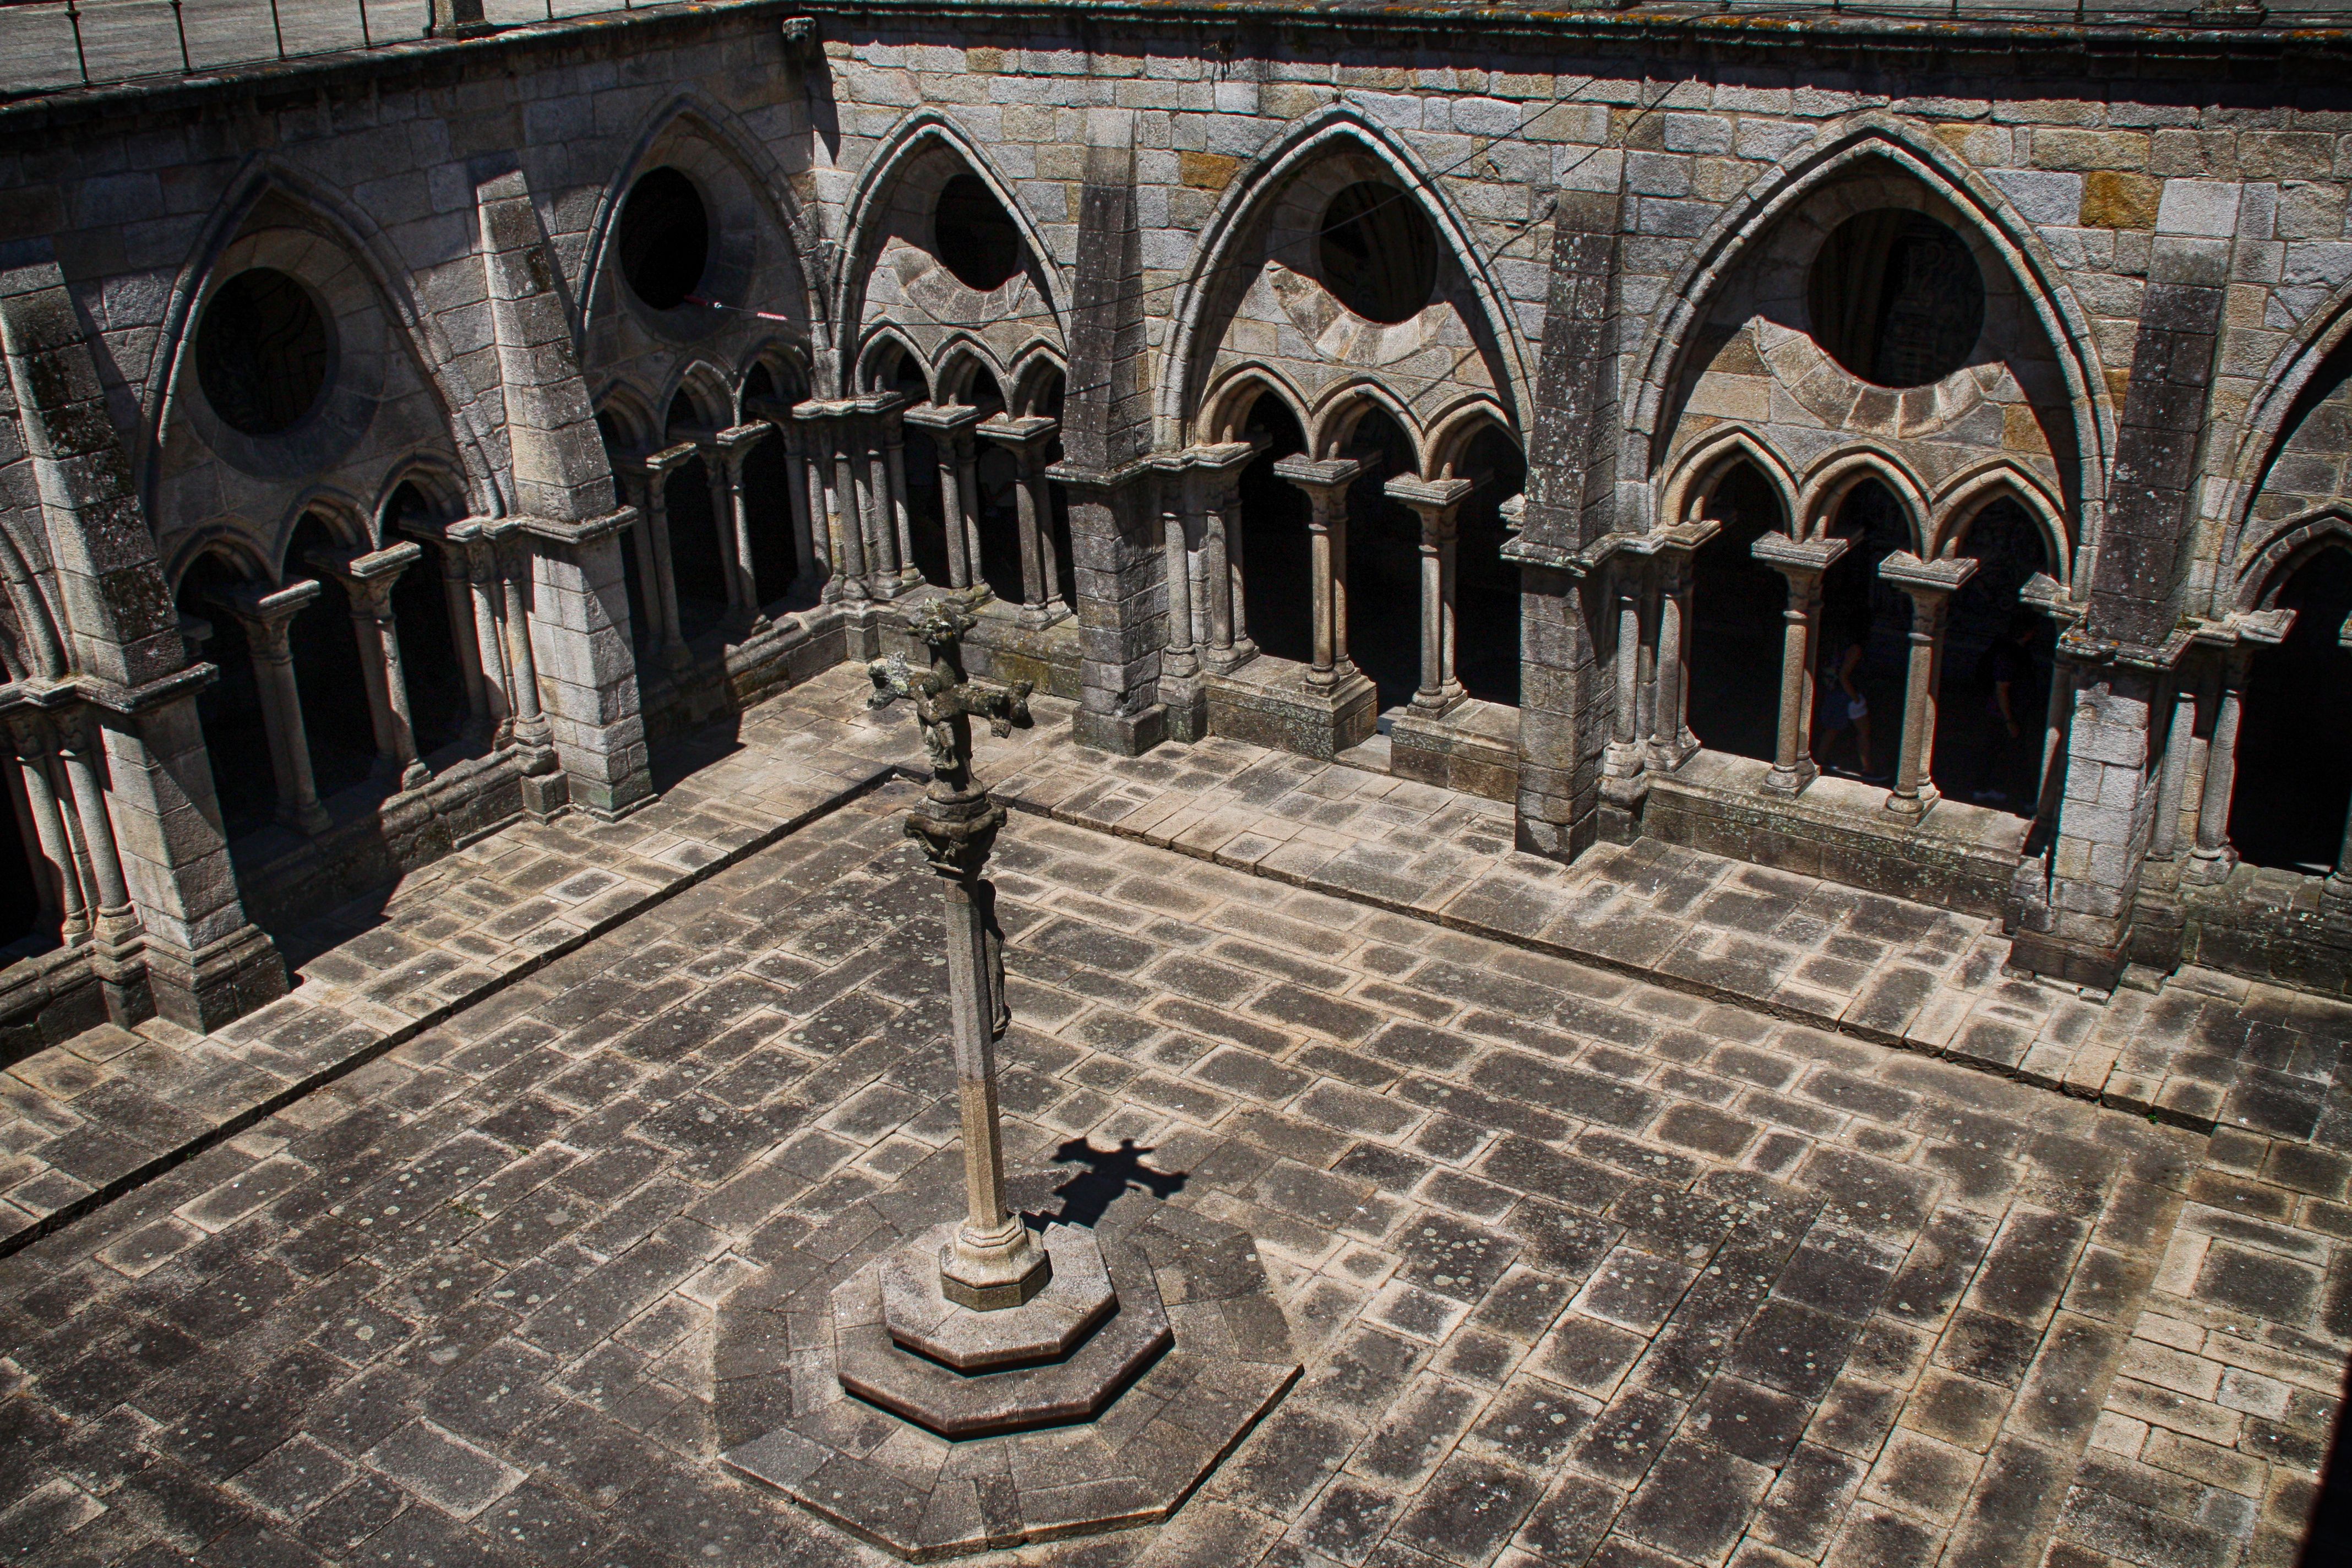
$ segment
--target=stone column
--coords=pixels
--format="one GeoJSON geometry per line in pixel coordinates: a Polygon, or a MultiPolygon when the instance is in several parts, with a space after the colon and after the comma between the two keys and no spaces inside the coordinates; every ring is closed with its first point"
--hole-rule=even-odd
{"type": "Polygon", "coordinates": [[[979,422],[975,409],[973,419],[957,428],[954,435],[959,504],[973,589],[993,595],[993,588],[985,581],[980,521],[980,493],[977,477],[976,429],[979,422]]]}
{"type": "Polygon", "coordinates": [[[92,965],[104,993],[110,1017],[121,1026],[149,1017],[153,1010],[142,959],[141,922],[127,883],[107,799],[104,742],[97,715],[85,710],[68,710],[57,719],[58,750],[69,787],[96,907],[93,924],[92,965]]]}
{"type": "Polygon", "coordinates": [[[855,406],[851,404],[812,400],[794,406],[793,416],[808,434],[812,483],[810,500],[813,516],[823,515],[827,543],[828,577],[819,595],[825,602],[868,603],[874,596],[867,583],[868,559],[856,501],[858,490],[844,422],[855,406]]]}
{"type": "Polygon", "coordinates": [[[464,624],[470,626],[476,658],[482,670],[482,696],[488,737],[494,748],[510,742],[512,705],[508,692],[507,668],[499,625],[499,610],[494,587],[495,557],[480,520],[469,519],[452,525],[447,533],[464,552],[468,606],[464,624]]]}
{"type": "Polygon", "coordinates": [[[1616,632],[1612,668],[1613,693],[1612,738],[1604,756],[1603,772],[1608,779],[1622,780],[1639,773],[1646,758],[1639,711],[1641,694],[1642,603],[1648,587],[1645,563],[1642,556],[1621,550],[1612,575],[1615,609],[1616,632]]]}
{"type": "Polygon", "coordinates": [[[2179,847],[2179,828],[2194,741],[2197,698],[2194,686],[2175,677],[2171,718],[2159,775],[2156,818],[2152,828],[2148,854],[2152,859],[2171,860],[2179,847]]]}
{"type": "Polygon", "coordinates": [[[491,553],[499,613],[500,645],[506,665],[512,717],[511,735],[520,766],[525,810],[543,820],[564,805],[563,780],[551,730],[542,708],[523,578],[530,570],[530,552],[520,540],[519,520],[501,518],[483,521],[483,531],[491,553]]]}
{"type": "Polygon", "coordinates": [[[528,611],[509,616],[526,642],[533,701],[543,704],[541,719],[558,773],[532,768],[523,780],[525,807],[543,816],[565,805],[599,820],[613,820],[651,798],[652,784],[635,661],[630,649],[630,607],[622,569],[622,533],[637,521],[630,508],[617,508],[600,517],[582,519],[529,516],[516,519],[512,593],[520,597],[520,574],[530,573],[528,611]]]}
{"type": "Polygon", "coordinates": [[[644,585],[649,611],[659,628],[656,638],[660,661],[675,676],[688,669],[693,658],[682,637],[667,507],[667,485],[670,476],[694,459],[697,450],[692,442],[682,442],[648,456],[644,462],[646,488],[646,535],[655,578],[644,585]]]}
{"type": "Polygon", "coordinates": [[[1040,416],[1009,416],[1000,415],[976,426],[977,434],[1001,445],[1013,456],[1016,468],[1016,500],[1024,595],[1019,619],[1023,626],[1039,629],[1070,614],[1060,596],[1056,554],[1052,537],[1050,501],[1046,491],[1045,448],[1057,432],[1057,421],[1040,416]]]}
{"type": "Polygon", "coordinates": [[[1895,785],[1885,805],[1897,815],[1923,816],[1939,797],[1932,778],[1932,759],[1945,630],[1951,595],[1974,574],[1979,563],[1971,557],[1947,557],[1926,562],[1908,552],[1895,552],[1879,563],[1879,575],[1897,584],[1910,598],[1913,605],[1906,702],[1895,785]]]}
{"type": "Polygon", "coordinates": [[[767,421],[756,420],[722,429],[712,438],[723,469],[729,506],[721,517],[721,536],[728,545],[725,563],[729,579],[729,620],[730,627],[740,633],[758,631],[770,624],[759,601],[743,468],[752,447],[770,433],[767,421]]]}
{"type": "MultiPolygon", "coordinates": [[[[490,723],[478,643],[469,631],[472,622],[471,598],[467,585],[464,546],[450,538],[443,525],[414,525],[410,531],[415,538],[432,546],[444,596],[446,612],[452,635],[451,653],[457,659],[466,693],[468,732],[487,734],[490,723]]],[[[641,476],[632,490],[642,491],[641,476]]],[[[428,660],[436,655],[427,649],[428,660]]]]}
{"type": "Polygon", "coordinates": [[[1222,673],[1238,667],[1255,649],[1244,647],[1237,634],[1239,617],[1235,603],[1241,588],[1232,566],[1231,536],[1238,522],[1237,488],[1240,472],[1255,456],[1255,447],[1245,441],[1192,447],[1186,451],[1189,508],[1196,520],[1191,526],[1198,545],[1189,558],[1195,641],[1205,670],[1222,673]]]}
{"type": "Polygon", "coordinates": [[[975,500],[971,490],[973,466],[971,428],[981,422],[978,409],[965,405],[926,404],[907,407],[899,418],[929,433],[938,462],[942,528],[951,589],[958,591],[985,588],[981,570],[975,500]]]}
{"type": "Polygon", "coordinates": [[[320,586],[315,580],[302,580],[271,592],[254,585],[237,590],[224,598],[222,607],[238,617],[247,636],[262,701],[264,724],[277,773],[278,820],[285,826],[315,837],[331,824],[317,795],[289,639],[291,617],[320,597],[320,586]]]}
{"type": "Polygon", "coordinates": [[[1851,544],[1846,539],[1825,537],[1799,542],[1777,532],[1767,532],[1751,546],[1753,555],[1782,574],[1788,584],[1779,722],[1774,765],[1762,784],[1769,794],[1794,795],[1805,788],[1819,773],[1810,752],[1810,732],[1814,688],[1812,645],[1823,573],[1851,544]]]}
{"type": "Polygon", "coordinates": [[[418,757],[391,596],[398,577],[423,554],[421,546],[404,541],[372,553],[315,552],[309,558],[311,566],[337,576],[347,594],[371,701],[381,766],[397,780],[403,791],[422,787],[432,776],[418,757]]]}
{"type": "Polygon", "coordinates": [[[887,460],[878,416],[872,411],[872,399],[862,399],[855,405],[856,424],[849,434],[852,476],[856,501],[856,512],[869,571],[866,581],[871,596],[885,601],[897,597],[906,586],[895,521],[891,513],[887,460]]]}
{"type": "Polygon", "coordinates": [[[1459,702],[1464,694],[1455,675],[1455,529],[1458,508],[1475,487],[1465,479],[1427,481],[1402,475],[1385,481],[1383,493],[1415,510],[1421,524],[1421,680],[1411,705],[1424,717],[1443,716],[1459,702]]]}
{"type": "Polygon", "coordinates": [[[1657,554],[1658,619],[1654,722],[1647,738],[1651,764],[1668,772],[1679,768],[1699,747],[1699,741],[1687,726],[1688,669],[1695,551],[1720,532],[1719,521],[1696,519],[1662,530],[1657,554]]]}
{"type": "Polygon", "coordinates": [[[2234,790],[2235,752],[2241,722],[2243,689],[2252,651],[2242,642],[2230,649],[2222,663],[2219,692],[2198,814],[2191,878],[2200,882],[2217,882],[2225,879],[2237,858],[2228,837],[2229,817],[2234,790]]]}
{"type": "Polygon", "coordinates": [[[1347,585],[1348,489],[1362,471],[1362,463],[1350,459],[1310,460],[1298,455],[1276,461],[1276,475],[1302,489],[1309,501],[1310,570],[1313,601],[1313,652],[1307,680],[1310,687],[1328,690],[1353,668],[1348,650],[1347,585]]]}
{"type": "Polygon", "coordinates": [[[893,394],[881,405],[878,412],[885,460],[883,470],[888,525],[895,536],[901,591],[923,584],[923,576],[913,557],[909,508],[905,472],[903,415],[906,400],[893,394]]]}
{"type": "Polygon", "coordinates": [[[60,939],[68,946],[88,939],[92,930],[89,897],[85,894],[84,877],[60,805],[58,783],[49,762],[56,747],[47,718],[29,712],[10,714],[7,725],[32,818],[37,845],[52,884],[47,896],[56,899],[60,919],[60,939]]]}

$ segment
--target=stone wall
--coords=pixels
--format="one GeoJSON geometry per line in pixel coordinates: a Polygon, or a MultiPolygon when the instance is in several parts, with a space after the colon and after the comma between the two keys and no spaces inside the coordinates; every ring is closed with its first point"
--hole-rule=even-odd
{"type": "MultiPolygon", "coordinates": [[[[998,605],[982,656],[1080,696],[1085,740],[1127,750],[1193,735],[1260,689],[1279,708],[1238,727],[1342,751],[1360,738],[1372,653],[1422,650],[1419,689],[1382,686],[1399,768],[1516,780],[1523,845],[1553,854],[1642,830],[1651,780],[1676,773],[1710,739],[1687,728],[1689,578],[1723,475],[1747,464],[1781,495],[1793,607],[1832,569],[1846,499],[1882,485],[1904,510],[1910,542],[1878,573],[1919,631],[1906,679],[1933,700],[1942,610],[1966,583],[1969,521],[1996,500],[2022,506],[2044,535],[2048,569],[2021,605],[2063,631],[2046,738],[2053,758],[2010,894],[2023,962],[2102,987],[2167,948],[2133,936],[2148,867],[2190,855],[2200,805],[2229,780],[2210,763],[2235,659],[2270,637],[2245,574],[2342,497],[2341,468],[2305,449],[2337,425],[2331,356],[2352,317],[2352,105],[2343,38],[1932,24],[1426,13],[875,4],[843,8],[735,0],[0,107],[0,241],[49,257],[78,319],[163,595],[208,551],[271,591],[310,570],[285,554],[300,519],[330,519],[352,554],[387,551],[386,502],[404,481],[429,491],[454,572],[474,561],[477,624],[426,657],[471,660],[484,754],[512,752],[526,808],[624,811],[646,791],[645,740],[748,701],[825,658],[874,652],[936,547],[967,583],[1018,552],[1022,604],[998,605]],[[1928,323],[1965,349],[1894,387],[1859,375],[1811,279],[1843,225],[1891,211],[1939,224],[1981,282],[1981,330],[1928,323]],[[1261,396],[1297,423],[1307,465],[1367,462],[1366,429],[1394,426],[1385,470],[1293,479],[1339,498],[1310,554],[1317,661],[1286,670],[1233,622],[1247,575],[1234,487],[1261,396]],[[314,411],[288,433],[230,429],[190,363],[215,291],[254,265],[296,278],[325,314],[335,367],[314,411]],[[1456,470],[1489,429],[1532,459],[1504,559],[1523,574],[1517,766],[1493,767],[1494,717],[1455,680],[1451,583],[1470,495],[1456,470]],[[661,167],[684,174],[708,218],[708,258],[688,297],[656,304],[632,281],[622,229],[638,180],[661,167]],[[970,175],[1007,220],[1011,270],[978,287],[937,227],[941,193],[970,175]],[[1346,274],[1328,236],[1336,200],[1355,189],[1390,273],[1411,258],[1428,282],[1346,274]],[[677,591],[711,550],[727,604],[688,637],[677,591]],[[745,462],[763,441],[787,453],[782,495],[745,462]],[[941,473],[906,477],[919,428],[941,473]]],[[[1709,789],[1676,794],[1675,835],[1832,860],[1863,882],[1914,883],[1934,728],[1916,719],[1892,795],[1780,836],[1752,826],[1769,794],[1706,824],[1709,789]]],[[[1769,791],[1809,787],[1812,626],[1794,643],[1769,791]]],[[[27,560],[100,519],[27,502],[8,516],[27,560]]],[[[11,692],[58,678],[13,661],[11,692]]]]}

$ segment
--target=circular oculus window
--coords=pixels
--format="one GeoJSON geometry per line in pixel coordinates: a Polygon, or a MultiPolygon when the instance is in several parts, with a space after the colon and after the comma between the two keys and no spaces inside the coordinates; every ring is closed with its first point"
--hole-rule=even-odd
{"type": "Polygon", "coordinates": [[[1436,233],[1419,203],[1401,189],[1367,180],[1344,187],[1330,202],[1321,224],[1318,258],[1325,286],[1350,312],[1377,323],[1394,324],[1410,320],[1427,305],[1436,288],[1439,251],[1436,233]]]}
{"type": "Polygon", "coordinates": [[[935,248],[940,260],[956,279],[976,291],[988,292],[1003,285],[1019,270],[1022,246],[1018,230],[985,183],[973,174],[955,174],[940,192],[934,214],[935,248]]]}
{"type": "Polygon", "coordinates": [[[617,235],[621,270],[632,291],[649,308],[661,311],[675,309],[698,291],[710,258],[710,226],[707,206],[693,182],[678,169],[665,165],[647,172],[635,182],[623,207],[617,235]]]}
{"type": "Polygon", "coordinates": [[[255,438],[280,435],[303,422],[320,404],[333,362],[333,339],[325,317],[307,289],[285,272],[256,267],[235,275],[219,287],[206,304],[195,342],[196,370],[205,397],[221,421],[233,430],[255,438]]]}
{"type": "Polygon", "coordinates": [[[1896,389],[1922,386],[1942,380],[1966,364],[1983,330],[1986,295],[1983,277],[1969,247],[1951,228],[1921,212],[1890,208],[1859,214],[1839,226],[1825,241],[1810,271],[1808,299],[1815,342],[1837,363],[1864,382],[1896,389]]]}

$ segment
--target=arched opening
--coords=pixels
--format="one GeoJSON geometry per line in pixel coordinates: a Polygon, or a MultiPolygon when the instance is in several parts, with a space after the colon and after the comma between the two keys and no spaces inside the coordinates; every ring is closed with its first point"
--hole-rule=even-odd
{"type": "Polygon", "coordinates": [[[1020,232],[983,180],[967,171],[949,178],[937,198],[934,215],[935,254],[952,275],[973,290],[989,293],[1018,272],[1021,259],[1020,232]]]}
{"type": "Polygon", "coordinates": [[[321,585],[318,597],[292,618],[289,626],[289,647],[316,790],[321,799],[368,780],[378,761],[373,713],[350,599],[334,574],[310,567],[308,558],[312,552],[337,552],[340,543],[318,515],[310,513],[298,526],[286,559],[289,580],[313,574],[321,585]]]}
{"type": "Polygon", "coordinates": [[[1858,485],[1843,502],[1831,533],[1851,542],[1824,575],[1816,649],[1816,711],[1813,731],[1815,758],[1824,771],[1876,784],[1891,782],[1902,731],[1911,609],[1908,595],[1879,575],[1879,564],[1891,553],[1911,547],[1911,533],[1901,501],[1883,483],[1872,479],[1858,485]]]}
{"type": "MultiPolygon", "coordinates": [[[[633,539],[622,552],[624,584],[630,614],[633,642],[640,647],[649,646],[655,635],[653,619],[647,610],[649,586],[645,583],[639,562],[637,540],[633,539]]],[[[594,419],[609,461],[630,450],[610,413],[600,410],[594,419]]],[[[648,519],[640,517],[633,527],[640,538],[650,524],[648,519]]]]}
{"type": "Polygon", "coordinates": [[[225,424],[246,436],[270,437],[292,429],[318,407],[335,359],[333,334],[327,317],[305,286],[289,275],[269,268],[252,268],[221,284],[205,306],[194,342],[197,379],[208,404],[225,424]]]}
{"type": "MultiPolygon", "coordinates": [[[[690,639],[720,624],[728,608],[726,572],[718,532],[720,523],[712,472],[700,451],[668,476],[665,489],[673,580],[682,636],[690,639]]],[[[701,431],[701,423],[691,402],[682,391],[671,402],[665,437],[672,445],[693,438],[701,431]]]]}
{"type": "MultiPolygon", "coordinates": [[[[392,603],[415,742],[420,756],[457,740],[467,716],[465,685],[437,546],[425,545],[421,558],[403,572],[393,589],[392,603]]],[[[414,484],[404,482],[395,489],[386,510],[384,538],[387,545],[410,538],[402,525],[429,516],[430,505],[414,484]]]]}
{"type": "Polygon", "coordinates": [[[1966,364],[1983,330],[1987,297],[1982,275],[1966,243],[1951,228],[1925,214],[1908,209],[1883,208],[1849,217],[1826,238],[1810,270],[1807,294],[1817,342],[1839,363],[1866,383],[1900,388],[1931,384],[1966,364]]]}
{"type": "Polygon", "coordinates": [[[1240,476],[1238,494],[1243,545],[1244,623],[1262,653],[1307,663],[1313,658],[1314,586],[1309,529],[1311,508],[1304,491],[1275,474],[1275,463],[1306,449],[1304,437],[1296,417],[1278,396],[1263,392],[1254,400],[1241,434],[1261,447],[1240,476]]]}
{"type": "MultiPolygon", "coordinates": [[[[1018,466],[1013,455],[1000,443],[978,437],[975,441],[974,473],[981,545],[980,574],[998,599],[1016,606],[1025,601],[1021,563],[1017,493],[1018,466]]],[[[1003,398],[993,376],[984,369],[974,372],[967,394],[971,405],[979,410],[983,421],[1005,411],[1003,398]]]]}
{"type": "Polygon", "coordinates": [[[1979,562],[1976,573],[1954,595],[1948,612],[1931,772],[1941,794],[2029,817],[2036,813],[2050,686],[2054,663],[2055,632],[2051,621],[2021,604],[2018,594],[2034,574],[2053,570],[2042,530],[2022,505],[2005,497],[1984,509],[1971,522],[1959,552],[1979,562]]]}
{"type": "Polygon", "coordinates": [[[1349,535],[1348,570],[1349,653],[1360,669],[1374,682],[1383,710],[1407,701],[1419,685],[1421,633],[1420,522],[1414,511],[1385,495],[1382,487],[1388,479],[1417,474],[1417,458],[1411,439],[1386,410],[1374,406],[1358,422],[1344,455],[1363,463],[1363,470],[1349,490],[1349,535]]]}
{"type": "Polygon", "coordinates": [[[1326,209],[1318,234],[1318,260],[1325,286],[1348,310],[1376,323],[1395,324],[1411,319],[1427,305],[1437,286],[1440,249],[1438,236],[1418,202],[1405,191],[1381,182],[1360,181],[1336,193],[1326,209]]]}
{"type": "Polygon", "coordinates": [[[1775,488],[1753,464],[1741,460],[1717,479],[1705,514],[1721,524],[1718,533],[1696,552],[1693,563],[1686,721],[1704,745],[1717,751],[1770,762],[1775,755],[1787,586],[1783,576],[1754,557],[1751,546],[1768,532],[1787,532],[1787,520],[1775,488]]]}
{"type": "MultiPolygon", "coordinates": [[[[948,531],[950,526],[940,473],[940,448],[924,427],[901,419],[903,437],[902,468],[908,517],[908,533],[914,565],[927,582],[943,586],[952,584],[948,531]]],[[[903,398],[908,408],[927,405],[930,399],[929,386],[914,357],[901,351],[892,356],[894,363],[887,385],[903,398]]]]}
{"type": "MultiPolygon", "coordinates": [[[[1066,489],[1060,481],[1048,479],[1044,485],[1046,515],[1040,523],[1049,528],[1054,555],[1055,586],[1063,605],[1075,610],[1077,602],[1075,561],[1066,489]]],[[[1064,402],[1064,378],[1057,369],[1040,380],[1030,412],[1056,421],[1055,433],[1048,441],[1042,459],[1049,469],[1066,456],[1058,430],[1064,402]]]]}
{"type": "Polygon", "coordinates": [[[2284,641],[2255,653],[2245,686],[2229,830],[2231,842],[2243,860],[2259,865],[2324,875],[2335,866],[2352,799],[2352,654],[2340,642],[2352,607],[2352,551],[2333,542],[2305,561],[2279,590],[2273,606],[2297,612],[2284,641]]]}
{"type": "Polygon", "coordinates": [[[244,585],[247,579],[216,554],[206,553],[191,564],[183,578],[176,604],[184,621],[198,632],[190,654],[216,665],[219,676],[197,692],[197,709],[226,838],[240,838],[270,823],[276,807],[276,773],[250,644],[240,619],[221,605],[224,595],[244,585]]]}
{"type": "MultiPolygon", "coordinates": [[[[772,434],[752,444],[743,464],[747,523],[751,542],[753,589],[761,605],[773,605],[789,597],[797,575],[797,557],[791,489],[792,468],[782,437],[772,434]]],[[[796,405],[805,395],[792,371],[784,371],[791,384],[783,386],[764,364],[753,366],[746,374],[742,394],[747,415],[756,400],[774,400],[796,405]]]]}
{"type": "Polygon", "coordinates": [[[1457,477],[1471,480],[1475,488],[1457,513],[1456,602],[1456,676],[1471,698],[1517,707],[1520,682],[1520,569],[1500,553],[1509,536],[1499,507],[1524,489],[1527,469],[1517,445],[1504,429],[1489,425],[1470,442],[1457,467],[1457,477]]]}
{"type": "Polygon", "coordinates": [[[618,226],[617,245],[622,275],[640,300],[656,311],[677,308],[699,288],[708,266],[711,239],[709,210],[693,181],[679,169],[664,164],[638,177],[625,203],[618,226]]]}

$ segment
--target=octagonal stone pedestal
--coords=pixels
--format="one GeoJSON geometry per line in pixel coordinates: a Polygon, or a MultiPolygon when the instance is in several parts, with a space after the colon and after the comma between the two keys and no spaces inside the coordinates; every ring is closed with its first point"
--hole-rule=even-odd
{"type": "Polygon", "coordinates": [[[1055,1278],[1038,1296],[1020,1307],[977,1313],[946,1302],[926,1261],[937,1252],[938,1235],[861,1269],[831,1291],[836,1375],[845,1390],[950,1438],[974,1437],[1087,1419],[1102,1410],[1172,1339],[1150,1270],[1121,1248],[1068,1226],[1049,1226],[1044,1238],[1055,1278]]]}
{"type": "MultiPolygon", "coordinates": [[[[799,1251],[738,1289],[721,1308],[714,1354],[721,1461],[852,1534],[910,1561],[926,1561],[1155,1522],[1173,1513],[1299,1375],[1285,1315],[1270,1293],[1252,1237],[1233,1226],[1138,1196],[1117,1203],[1093,1232],[1118,1303],[1094,1331],[1062,1358],[965,1374],[891,1342],[882,1281],[888,1260],[916,1246],[936,1248],[937,1211],[874,1227],[874,1209],[848,1215],[803,1241],[799,1251]],[[1056,1380],[1108,1390],[1090,1415],[1056,1416],[1062,1423],[951,1439],[849,1390],[870,1380],[881,1357],[889,1388],[960,1392],[968,1406],[1038,1406],[1055,1396],[1056,1380]]],[[[1066,1247],[1083,1258],[1086,1231],[1049,1225],[1043,1238],[1061,1279],[1066,1247]]]]}

